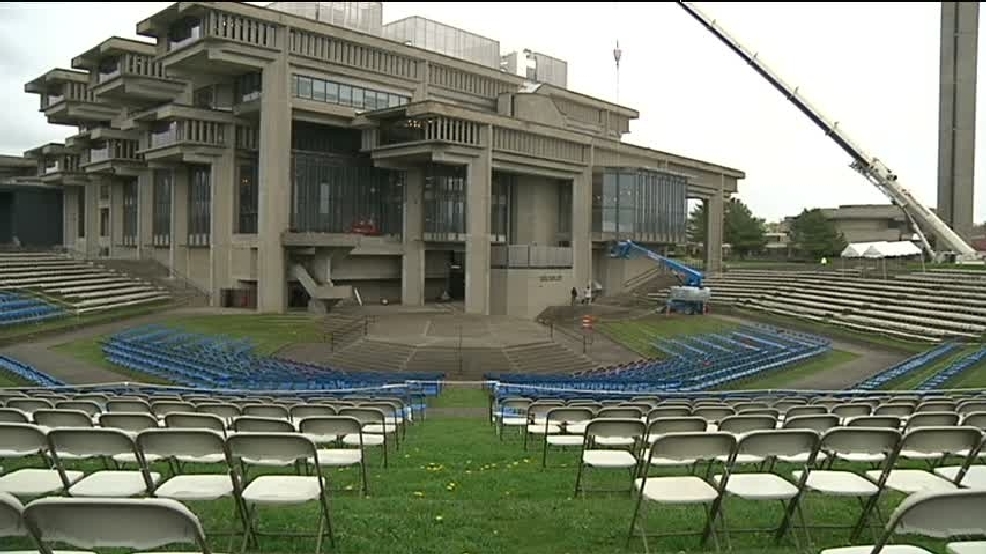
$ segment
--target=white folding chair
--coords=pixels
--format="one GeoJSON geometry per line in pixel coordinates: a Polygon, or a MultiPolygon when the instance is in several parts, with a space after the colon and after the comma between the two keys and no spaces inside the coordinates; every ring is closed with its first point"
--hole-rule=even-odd
{"type": "MultiPolygon", "coordinates": [[[[287,433],[237,433],[227,439],[227,450],[231,461],[230,468],[244,513],[246,531],[243,538],[241,552],[245,551],[250,542],[257,544],[260,534],[255,523],[258,507],[296,505],[317,501],[320,508],[315,554],[320,554],[324,537],[328,536],[331,546],[335,545],[324,478],[315,444],[303,434],[287,433]],[[240,470],[246,463],[257,463],[265,465],[295,465],[312,464],[314,475],[260,475],[247,480],[240,470]]],[[[284,532],[276,536],[286,536],[284,532]]]]}
{"type": "Polygon", "coordinates": [[[67,428],[51,430],[47,435],[50,454],[61,477],[67,494],[76,497],[107,498],[123,498],[149,494],[161,479],[160,473],[140,470],[120,470],[116,469],[98,470],[73,483],[65,468],[63,454],[69,454],[75,459],[107,458],[112,459],[125,455],[134,460],[141,461],[136,445],[131,437],[121,430],[97,428],[67,428]]]}
{"type": "MultiPolygon", "coordinates": [[[[939,458],[962,451],[968,453],[960,471],[964,476],[964,471],[975,460],[970,451],[978,450],[983,440],[982,432],[974,427],[929,427],[917,427],[904,435],[899,448],[900,454],[911,453],[910,457],[915,458],[933,455],[939,458]]],[[[893,468],[886,476],[885,486],[893,490],[907,494],[923,491],[934,491],[939,492],[957,489],[957,484],[927,470],[915,469],[899,469],[893,468]]],[[[866,472],[866,476],[875,481],[882,478],[884,471],[872,470],[866,472]]]]}
{"type": "MultiPolygon", "coordinates": [[[[642,420],[638,410],[637,417],[631,419],[610,418],[594,419],[586,426],[575,486],[575,495],[590,491],[582,488],[585,467],[613,469],[625,469],[631,471],[631,478],[638,464],[635,454],[645,442],[646,426],[642,420]],[[613,446],[626,448],[630,450],[614,449],[613,446]]],[[[633,490],[632,479],[628,490],[633,490]]]]}
{"type": "MultiPolygon", "coordinates": [[[[958,484],[962,487],[978,489],[986,489],[986,464],[963,464],[956,466],[946,466],[935,468],[934,473],[958,484]],[[967,465],[964,475],[959,475],[965,465],[967,465]]],[[[975,412],[967,414],[962,422],[963,426],[976,427],[984,432],[984,442],[980,446],[977,453],[972,453],[972,459],[976,461],[986,455],[986,412],[975,412]]],[[[958,452],[958,456],[969,456],[970,452],[958,452]]]]}
{"type": "Polygon", "coordinates": [[[586,425],[593,419],[594,410],[590,408],[576,407],[557,407],[548,411],[545,416],[542,446],[542,468],[546,467],[548,446],[564,447],[580,447],[583,443],[583,435],[586,425]]]}
{"type": "MultiPolygon", "coordinates": [[[[882,535],[874,545],[853,546],[823,550],[821,554],[879,554],[883,552],[898,554],[933,554],[928,550],[914,545],[898,544],[887,544],[895,534],[919,535],[942,539],[986,535],[986,490],[954,490],[956,491],[933,492],[927,491],[911,495],[902,502],[893,513],[882,535]]],[[[980,554],[986,551],[986,541],[952,542],[945,545],[949,554],[980,554]]]]}
{"type": "Polygon", "coordinates": [[[384,412],[377,408],[360,408],[343,408],[338,411],[338,416],[355,418],[360,422],[363,430],[359,435],[350,434],[343,437],[343,444],[351,446],[361,445],[361,448],[373,446],[381,447],[383,452],[383,464],[385,469],[389,467],[389,433],[367,432],[366,429],[377,431],[387,429],[386,416],[384,412]]]}
{"type": "MultiPolygon", "coordinates": [[[[176,463],[172,467],[181,468],[181,463],[191,463],[207,465],[222,464],[223,474],[183,474],[177,472],[172,476],[157,485],[153,492],[153,496],[161,498],[169,498],[180,501],[210,501],[233,496],[233,482],[226,470],[228,463],[223,435],[215,431],[202,429],[151,429],[141,432],[137,437],[137,448],[144,460],[155,459],[174,459],[176,463]]],[[[152,471],[146,462],[142,469],[146,472],[152,471]]]]}
{"type": "Polygon", "coordinates": [[[0,408],[0,424],[12,423],[15,424],[25,424],[30,423],[30,416],[26,413],[16,409],[10,408],[0,408]]]}
{"type": "Polygon", "coordinates": [[[24,519],[42,543],[63,543],[82,548],[97,548],[108,547],[125,548],[140,552],[159,548],[173,544],[190,544],[197,548],[196,554],[212,554],[198,518],[180,503],[169,499],[115,499],[59,498],[50,497],[33,501],[25,508],[24,519]]]}
{"type": "Polygon", "coordinates": [[[805,469],[792,471],[793,478],[800,483],[804,479],[806,490],[827,496],[856,498],[862,506],[861,515],[853,527],[851,538],[854,539],[869,522],[871,513],[875,511],[880,517],[878,502],[888,475],[893,466],[901,439],[900,433],[894,429],[874,427],[839,427],[828,430],[822,437],[821,449],[828,452],[833,463],[836,459],[853,461],[861,458],[865,460],[879,460],[883,464],[882,473],[875,482],[850,470],[818,469],[808,468],[807,478],[804,478],[805,469]]]}
{"type": "Polygon", "coordinates": [[[0,458],[15,459],[35,457],[44,462],[45,468],[21,468],[0,476],[0,492],[8,493],[17,497],[30,498],[62,492],[66,485],[72,485],[85,475],[82,471],[60,471],[49,467],[48,461],[45,455],[48,449],[48,442],[45,433],[37,427],[29,424],[0,424],[0,458]]]}
{"type": "MultiPolygon", "coordinates": [[[[24,507],[18,499],[12,495],[0,491],[0,539],[6,539],[6,545],[10,547],[10,540],[20,538],[24,539],[24,543],[31,542],[33,547],[29,550],[0,550],[0,554],[39,554],[37,538],[26,523],[24,519],[24,507]]],[[[51,554],[70,554],[64,551],[56,551],[51,554]]],[[[81,551],[72,554],[89,554],[81,551]]]]}
{"type": "Polygon", "coordinates": [[[78,410],[56,409],[44,409],[33,412],[32,417],[34,423],[40,427],[48,429],[60,427],[93,427],[93,422],[92,417],[85,412],[78,410]]]}
{"type": "Polygon", "coordinates": [[[505,429],[509,427],[524,429],[527,424],[527,411],[533,401],[525,398],[509,398],[500,402],[495,409],[493,415],[493,421],[496,432],[501,441],[503,438],[505,429]]]}
{"type": "Polygon", "coordinates": [[[224,436],[226,435],[227,427],[226,422],[218,416],[206,413],[181,413],[169,413],[164,418],[165,427],[169,429],[190,429],[209,430],[217,432],[224,436]]]}
{"type": "Polygon", "coordinates": [[[663,476],[649,477],[650,459],[657,457],[669,460],[676,460],[682,465],[695,461],[713,462],[723,456],[728,456],[731,461],[737,445],[736,437],[730,433],[704,432],[700,433],[677,433],[658,436],[651,446],[648,463],[641,465],[641,477],[635,480],[635,486],[639,492],[631,520],[627,540],[627,548],[635,533],[642,538],[645,550],[649,552],[647,540],[648,534],[638,522],[645,500],[663,505],[703,505],[707,510],[706,523],[701,535],[703,544],[710,535],[718,548],[718,536],[715,525],[719,522],[719,509],[730,471],[730,463],[723,464],[722,476],[717,487],[699,476],[663,476]]]}
{"type": "MultiPolygon", "coordinates": [[[[732,470],[724,487],[728,497],[732,496],[749,501],[778,501],[785,504],[784,516],[778,527],[766,531],[773,532],[778,543],[787,533],[793,517],[798,516],[806,538],[810,542],[800,502],[804,492],[807,471],[814,466],[821,442],[821,437],[816,431],[804,429],[776,429],[772,430],[755,430],[739,435],[732,470]],[[772,471],[742,472],[734,471],[740,466],[735,462],[745,455],[747,459],[774,460],[782,456],[791,459],[804,459],[801,477],[794,483],[772,471]]],[[[713,479],[717,484],[726,479],[726,475],[715,475],[713,479]]],[[[791,533],[797,545],[801,546],[796,533],[791,533]]],[[[728,502],[724,500],[721,509],[724,515],[728,502]]],[[[746,529],[754,532],[765,531],[761,529],[746,529]]]]}
{"type": "Polygon", "coordinates": [[[350,447],[344,447],[318,448],[318,456],[320,464],[324,467],[340,467],[359,466],[361,483],[360,494],[367,495],[367,484],[366,469],[364,461],[365,454],[362,442],[362,425],[358,419],[345,416],[314,416],[301,419],[299,423],[299,429],[301,433],[307,436],[317,445],[338,443],[342,437],[353,436],[358,439],[357,444],[350,447]]]}

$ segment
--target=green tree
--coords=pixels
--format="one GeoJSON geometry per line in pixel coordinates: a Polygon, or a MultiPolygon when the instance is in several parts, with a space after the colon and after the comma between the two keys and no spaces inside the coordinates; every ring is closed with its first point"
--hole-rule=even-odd
{"type": "Polygon", "coordinates": [[[848,244],[842,233],[838,231],[833,222],[824,216],[823,212],[817,209],[803,211],[792,221],[790,231],[791,241],[800,252],[816,261],[822,258],[838,255],[848,244]]]}
{"type": "MultiPolygon", "coordinates": [[[[731,246],[733,252],[741,258],[746,256],[763,248],[766,244],[764,221],[754,217],[748,207],[741,201],[737,199],[733,199],[724,206],[724,218],[723,241],[731,246]]],[[[697,242],[705,243],[706,218],[705,203],[700,203],[690,214],[688,225],[688,233],[691,240],[697,242]]]]}

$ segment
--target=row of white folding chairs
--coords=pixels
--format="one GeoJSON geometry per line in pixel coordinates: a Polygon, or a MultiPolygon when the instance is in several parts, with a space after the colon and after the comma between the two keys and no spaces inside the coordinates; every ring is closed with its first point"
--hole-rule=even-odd
{"type": "MultiPolygon", "coordinates": [[[[636,420],[596,420],[590,424],[586,441],[589,446],[583,450],[576,480],[576,493],[582,492],[583,471],[586,467],[630,469],[634,473],[633,486],[639,498],[632,518],[630,540],[637,529],[639,511],[644,501],[665,505],[702,504],[707,508],[708,520],[703,537],[718,539],[717,526],[726,527],[722,519],[726,497],[736,497],[751,501],[781,501],[788,505],[777,536],[784,535],[797,510],[807,536],[808,529],[800,503],[805,492],[841,497],[856,497],[863,503],[863,510],[853,527],[853,540],[867,526],[883,491],[889,489],[907,494],[952,492],[958,490],[976,452],[983,444],[983,432],[971,427],[919,428],[904,434],[890,429],[840,427],[821,434],[809,429],[790,429],[759,431],[738,435],[721,432],[691,433],[671,433],[658,436],[642,461],[630,452],[596,447],[594,441],[603,438],[624,438],[633,433],[644,433],[644,424],[636,420]],[[963,449],[970,451],[951,479],[924,470],[895,468],[896,459],[905,452],[959,451],[963,449]],[[856,461],[856,456],[865,455],[882,458],[882,468],[859,473],[845,469],[820,469],[814,464],[821,453],[849,461],[856,461]],[[649,475],[653,466],[693,466],[699,462],[708,462],[710,474],[714,464],[720,468],[716,475],[649,475]],[[798,460],[802,468],[791,472],[789,477],[776,472],[777,465],[762,465],[755,471],[739,471],[740,466],[750,468],[743,456],[759,459],[798,460]]],[[[986,488],[973,488],[977,495],[986,493],[986,488]]]]}
{"type": "Polygon", "coordinates": [[[859,401],[825,404],[806,404],[787,406],[782,409],[760,402],[749,402],[730,404],[718,402],[704,402],[692,404],[674,401],[658,403],[638,402],[625,402],[605,404],[588,401],[563,402],[559,401],[532,401],[520,398],[503,400],[494,412],[494,423],[509,417],[515,418],[526,411],[528,415],[541,413],[558,406],[582,406],[598,410],[606,410],[616,408],[638,408],[654,417],[701,415],[705,414],[711,419],[720,419],[729,415],[746,414],[750,415],[773,414],[780,418],[815,414],[834,413],[843,417],[852,417],[868,415],[884,415],[904,417],[923,412],[951,412],[968,413],[986,411],[986,399],[958,402],[934,400],[918,404],[904,401],[898,402],[859,401]]]}
{"type": "Polygon", "coordinates": [[[1,409],[13,409],[28,413],[44,409],[70,409],[81,410],[93,415],[105,412],[138,412],[154,414],[159,417],[175,412],[199,412],[212,413],[228,419],[242,415],[291,419],[295,417],[295,412],[309,413],[315,410],[336,410],[346,407],[371,406],[380,408],[392,413],[388,416],[403,425],[405,418],[410,422],[412,415],[408,407],[399,399],[384,399],[349,402],[300,403],[284,404],[273,402],[253,402],[236,404],[227,402],[205,401],[156,400],[152,402],[137,398],[121,399],[112,399],[102,402],[90,398],[54,399],[47,397],[31,397],[26,396],[9,398],[0,403],[1,409]]]}
{"type": "Polygon", "coordinates": [[[560,402],[566,404],[600,404],[606,406],[617,404],[636,403],[648,404],[654,407],[661,405],[685,405],[690,406],[709,405],[727,405],[739,409],[755,407],[764,408],[775,408],[782,412],[791,407],[800,406],[832,405],[861,402],[867,403],[875,407],[886,403],[901,404],[910,404],[916,406],[928,403],[953,403],[953,408],[963,403],[976,402],[986,402],[986,391],[940,395],[888,394],[883,395],[829,396],[802,396],[766,397],[731,396],[717,397],[713,396],[689,398],[646,396],[635,396],[628,399],[610,400],[535,398],[520,396],[498,398],[494,403],[498,405],[506,400],[526,400],[530,402],[560,402]]]}
{"type": "MultiPolygon", "coordinates": [[[[50,549],[52,543],[66,544],[74,548],[127,548],[137,550],[151,550],[177,544],[191,545],[197,554],[211,554],[211,549],[199,519],[181,503],[173,500],[153,498],[132,499],[44,498],[32,501],[25,507],[19,499],[0,491],[0,537],[24,537],[40,549],[43,544],[50,549]]],[[[78,554],[90,554],[89,550],[74,550],[78,554]]],[[[32,550],[15,553],[26,554],[42,551],[32,550]]],[[[10,551],[0,550],[0,554],[16,554],[10,551]]]]}
{"type": "Polygon", "coordinates": [[[963,414],[956,412],[918,412],[909,417],[874,415],[864,415],[866,411],[825,412],[791,415],[783,419],[774,413],[765,413],[760,410],[752,410],[733,415],[732,411],[723,411],[716,408],[698,409],[691,411],[653,409],[644,416],[638,407],[615,407],[598,410],[581,406],[570,405],[561,407],[553,406],[542,412],[530,411],[526,418],[504,418],[501,422],[501,427],[516,426],[524,427],[525,446],[528,434],[560,434],[562,425],[566,434],[582,434],[587,420],[611,418],[638,418],[647,423],[660,420],[675,419],[694,419],[698,425],[703,420],[710,431],[719,428],[736,432],[743,430],[765,430],[783,426],[790,421],[799,421],[803,426],[808,421],[815,421],[816,426],[824,424],[887,427],[897,429],[908,429],[923,426],[947,426],[963,424],[986,429],[986,411],[963,414]]]}
{"type": "MultiPolygon", "coordinates": [[[[202,429],[214,431],[226,436],[238,433],[254,433],[258,432],[291,433],[299,432],[311,434],[313,439],[320,443],[341,440],[343,444],[376,447],[383,447],[384,467],[389,467],[389,449],[399,441],[397,428],[385,416],[381,410],[369,408],[348,408],[332,414],[315,413],[292,421],[282,419],[247,416],[237,417],[228,422],[215,415],[198,413],[172,413],[160,419],[145,413],[127,413],[117,412],[100,414],[91,419],[85,412],[66,410],[40,410],[33,413],[31,420],[13,421],[8,423],[37,425],[42,430],[62,428],[104,428],[120,430],[133,437],[139,432],[162,427],[177,429],[202,429]],[[341,435],[337,437],[310,431],[315,421],[333,418],[337,416],[354,419],[362,425],[360,434],[341,435]]],[[[0,459],[5,446],[0,441],[0,459]]]]}
{"type": "Polygon", "coordinates": [[[87,498],[118,498],[150,495],[182,501],[209,501],[232,497],[237,503],[236,516],[252,514],[244,524],[244,541],[256,539],[257,532],[252,522],[256,506],[298,505],[317,500],[321,505],[319,526],[328,521],[327,497],[330,484],[322,467],[356,467],[359,471],[359,492],[365,494],[368,489],[362,444],[352,448],[320,448],[315,438],[322,433],[326,441],[338,436],[361,436],[361,425],[354,417],[306,418],[303,433],[236,433],[227,437],[215,431],[196,429],[149,429],[132,436],[120,430],[101,428],[61,428],[45,431],[33,425],[0,424],[0,444],[7,445],[23,458],[35,456],[44,461],[44,466],[36,468],[24,465],[0,477],[0,490],[18,497],[29,498],[57,494],[87,498]],[[136,469],[122,469],[115,463],[111,469],[78,470],[68,468],[78,461],[99,459],[136,463],[136,469]],[[247,468],[258,466],[274,468],[296,467],[298,475],[258,474],[247,478],[247,468]],[[198,466],[194,475],[181,473],[186,463],[198,466]],[[156,464],[166,462],[171,476],[163,475],[156,464]],[[215,473],[200,473],[208,465],[217,467],[215,473]]]}
{"type": "MultiPolygon", "coordinates": [[[[620,419],[616,418],[583,420],[571,419],[585,415],[577,413],[578,408],[567,408],[550,415],[553,421],[542,429],[542,466],[546,468],[548,447],[575,447],[602,446],[612,448],[625,448],[636,454],[646,455],[646,449],[641,454],[641,445],[652,444],[661,436],[674,433],[725,433],[740,437],[749,433],[777,430],[771,419],[757,416],[734,416],[723,420],[716,426],[710,426],[707,421],[697,417],[659,418],[646,423],[636,418],[620,419]],[[600,437],[591,435],[589,430],[595,423],[598,428],[605,421],[639,422],[642,433],[639,437],[633,435],[600,437]]],[[[818,433],[824,433],[836,428],[861,429],[880,429],[907,434],[917,429],[974,429],[981,435],[986,432],[986,411],[969,417],[963,422],[941,424],[931,421],[904,427],[887,425],[882,421],[869,421],[882,418],[856,418],[847,422],[830,415],[816,416],[802,416],[785,420],[782,430],[807,430],[818,433]]],[[[905,450],[901,454],[901,459],[916,460],[932,463],[943,460],[949,455],[964,457],[970,455],[971,450],[937,450],[933,451],[905,450]]],[[[864,447],[856,456],[834,457],[825,452],[820,453],[819,461],[842,459],[866,463],[880,463],[885,457],[868,454],[864,447]]],[[[986,466],[974,466],[961,477],[969,484],[978,487],[986,487],[986,466]]],[[[764,459],[744,454],[738,457],[738,463],[762,463],[764,459]]],[[[936,472],[947,477],[953,477],[954,468],[937,468],[936,472]]],[[[972,454],[973,458],[986,455],[983,448],[977,447],[972,454]]],[[[803,462],[805,458],[787,457],[782,460],[794,463],[803,462]]],[[[626,424],[629,428],[638,426],[626,424]]]]}

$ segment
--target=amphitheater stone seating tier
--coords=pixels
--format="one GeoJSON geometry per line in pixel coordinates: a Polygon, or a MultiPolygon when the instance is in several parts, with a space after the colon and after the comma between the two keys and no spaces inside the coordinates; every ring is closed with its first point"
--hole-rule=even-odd
{"type": "Polygon", "coordinates": [[[885,335],[902,340],[936,342],[952,339],[976,339],[986,333],[986,276],[983,272],[938,270],[903,274],[886,278],[866,277],[855,271],[771,271],[751,270],[734,270],[705,280],[713,293],[713,304],[733,305],[774,314],[837,325],[851,330],[885,335]]]}
{"type": "Polygon", "coordinates": [[[154,285],[126,274],[106,269],[87,262],[75,260],[67,255],[43,253],[0,253],[0,290],[10,294],[43,296],[48,304],[57,304],[61,310],[76,314],[83,314],[165,301],[170,298],[169,293],[154,285]]]}

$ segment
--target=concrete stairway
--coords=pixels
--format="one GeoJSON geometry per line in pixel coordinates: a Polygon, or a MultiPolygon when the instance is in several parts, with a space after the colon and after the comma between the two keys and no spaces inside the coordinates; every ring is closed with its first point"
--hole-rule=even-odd
{"type": "Polygon", "coordinates": [[[172,279],[166,266],[154,260],[144,259],[101,259],[96,262],[96,265],[131,276],[135,278],[150,282],[167,290],[176,303],[188,306],[207,306],[209,302],[208,294],[182,279],[172,279]]]}
{"type": "Polygon", "coordinates": [[[521,345],[510,346],[503,349],[503,353],[509,360],[514,371],[522,372],[561,373],[583,371],[593,368],[595,364],[590,359],[554,342],[538,342],[521,345]]]}
{"type": "Polygon", "coordinates": [[[324,364],[331,367],[355,371],[392,371],[396,368],[402,368],[414,350],[412,346],[373,340],[364,338],[349,345],[343,349],[333,353],[326,358],[324,364]]]}

